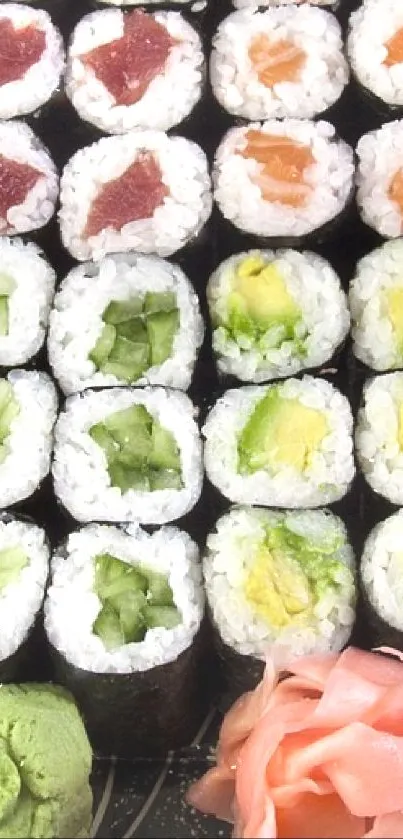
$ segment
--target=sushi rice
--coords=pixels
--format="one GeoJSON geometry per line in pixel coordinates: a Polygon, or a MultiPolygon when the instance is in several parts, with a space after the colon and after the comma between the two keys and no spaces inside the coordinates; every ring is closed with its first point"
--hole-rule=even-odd
{"type": "Polygon", "coordinates": [[[217,150],[213,174],[216,201],[223,215],[237,227],[252,234],[265,237],[302,236],[314,231],[340,214],[352,194],[354,166],[352,149],[343,141],[336,138],[335,128],[329,123],[322,121],[316,123],[306,120],[269,120],[263,123],[252,123],[246,127],[235,127],[228,131],[217,150]],[[278,196],[277,200],[268,201],[264,199],[258,183],[261,166],[256,160],[241,156],[247,145],[247,135],[251,130],[277,137],[286,137],[310,152],[316,162],[304,171],[304,188],[306,192],[306,200],[301,206],[295,207],[282,203],[280,196],[288,194],[291,184],[271,177],[273,190],[278,196]]]}
{"type": "Polygon", "coordinates": [[[371,488],[395,504],[403,506],[403,372],[395,372],[375,377],[367,383],[364,389],[363,402],[358,414],[355,437],[358,459],[365,478],[371,488]]]}
{"type": "Polygon", "coordinates": [[[324,111],[337,101],[349,79],[348,65],[343,54],[343,45],[340,25],[332,15],[319,8],[304,5],[298,8],[292,7],[271,8],[262,12],[255,9],[248,9],[231,14],[221,23],[214,38],[211,59],[211,79],[215,96],[225,109],[232,114],[251,120],[292,117],[310,118],[324,111]],[[266,84],[259,76],[250,51],[256,42],[256,48],[263,37],[267,40],[267,45],[259,47],[258,54],[262,68],[276,77],[278,61],[278,81],[266,84]],[[282,79],[281,75],[282,67],[281,62],[292,61],[294,51],[297,55],[301,51],[302,66],[296,68],[296,77],[291,79],[287,63],[282,79]],[[283,55],[271,55],[270,51],[283,46],[283,55]]]}
{"type": "Polygon", "coordinates": [[[204,600],[198,549],[188,534],[174,527],[162,527],[151,535],[136,525],[118,528],[109,526],[91,525],[69,535],[66,545],[56,550],[51,563],[52,577],[45,604],[45,628],[50,642],[70,663],[87,671],[107,673],[129,673],[143,671],[173,661],[190,646],[200,626],[204,609],[204,600]],[[181,615],[181,622],[172,628],[158,627],[148,629],[142,641],[132,642],[111,650],[106,648],[101,638],[92,630],[103,603],[94,591],[95,556],[107,554],[116,557],[131,566],[165,575],[172,590],[174,603],[181,615]],[[71,621],[72,612],[76,619],[71,621]]]}
{"type": "Polygon", "coordinates": [[[399,511],[378,524],[371,532],[365,543],[360,565],[360,573],[364,590],[373,611],[390,626],[400,631],[403,631],[403,588],[402,555],[401,547],[403,536],[403,510],[399,511]]]}
{"type": "Polygon", "coordinates": [[[325,380],[306,375],[300,380],[291,378],[279,384],[263,386],[249,386],[226,391],[211,410],[202,430],[205,440],[205,468],[210,481],[233,503],[295,508],[299,507],[308,508],[322,506],[341,499],[347,491],[354,476],[352,433],[353,419],[348,401],[338,390],[325,380]],[[312,429],[312,443],[308,437],[312,429]]]}
{"type": "Polygon", "coordinates": [[[388,43],[393,47],[393,40],[397,33],[403,29],[403,7],[394,0],[367,0],[350,17],[350,29],[347,42],[348,54],[352,69],[361,85],[389,105],[394,106],[403,106],[403,57],[396,53],[396,61],[393,57],[395,50],[389,55],[388,43]]]}
{"type": "Polygon", "coordinates": [[[218,368],[221,373],[233,375],[243,381],[259,382],[291,375],[301,370],[317,367],[329,360],[343,341],[349,329],[350,318],[346,298],[337,275],[329,263],[321,257],[308,251],[301,253],[294,250],[264,251],[255,250],[231,256],[218,267],[209,280],[207,291],[211,319],[213,324],[213,348],[217,356],[218,368]],[[279,298],[276,304],[275,292],[279,298]]]}
{"type": "Polygon", "coordinates": [[[357,145],[358,166],[357,171],[357,201],[360,213],[365,222],[383,236],[387,238],[397,238],[403,233],[403,192],[400,183],[403,178],[403,121],[397,120],[384,125],[380,128],[363,135],[357,145]]]}
{"type": "Polygon", "coordinates": [[[156,387],[143,389],[117,388],[107,390],[89,391],[67,398],[64,410],[56,422],[53,474],[56,495],[68,511],[77,521],[136,522],[147,524],[159,524],[174,520],[188,512],[196,503],[201,493],[203,473],[201,444],[194,416],[195,412],[194,406],[185,394],[156,387]],[[140,404],[168,431],[172,434],[178,447],[183,485],[177,489],[170,488],[151,491],[130,489],[123,493],[118,486],[112,486],[105,452],[90,436],[89,431],[93,425],[104,421],[108,416],[140,404]]]}
{"type": "Polygon", "coordinates": [[[329,6],[334,7],[338,5],[337,0],[233,0],[233,5],[237,8],[247,8],[259,6],[260,7],[272,7],[292,5],[295,6],[306,2],[313,6],[322,6],[326,7],[329,6]]]}
{"type": "Polygon", "coordinates": [[[215,625],[223,642],[237,652],[264,660],[269,655],[280,670],[285,669],[296,657],[339,651],[348,641],[355,618],[356,589],[353,552],[348,540],[346,529],[340,518],[324,510],[275,512],[258,508],[235,507],[218,520],[215,530],[208,535],[203,567],[207,599],[215,625]]]}
{"type": "Polygon", "coordinates": [[[8,436],[2,439],[6,456],[0,464],[0,507],[4,508],[23,500],[33,494],[49,471],[52,446],[52,430],[56,418],[57,402],[56,390],[49,376],[45,373],[18,369],[8,373],[6,380],[12,388],[12,396],[16,404],[16,413],[9,426],[8,436]]]}
{"type": "Polygon", "coordinates": [[[81,117],[107,133],[117,134],[138,128],[163,130],[167,131],[188,116],[199,99],[202,91],[204,57],[200,38],[196,31],[178,12],[162,11],[154,14],[155,20],[164,27],[175,42],[170,51],[164,70],[153,78],[142,97],[132,105],[119,105],[91,68],[87,68],[80,57],[101,45],[123,37],[124,13],[119,9],[105,9],[88,15],[81,19],[73,33],[68,53],[68,61],[66,77],[66,92],[75,108],[81,117]]]}
{"type": "Polygon", "coordinates": [[[358,262],[353,280],[350,286],[349,301],[353,324],[352,331],[354,354],[363,362],[376,371],[387,371],[403,367],[403,322],[401,313],[403,312],[403,239],[398,239],[386,243],[365,256],[358,262]]]}
{"type": "Polygon", "coordinates": [[[198,234],[211,213],[212,201],[206,155],[198,145],[179,136],[169,137],[162,132],[146,131],[134,131],[126,135],[104,138],[89,146],[82,148],[72,157],[63,170],[61,182],[59,221],[62,240],[65,246],[77,260],[98,259],[109,253],[132,251],[137,251],[165,256],[171,255],[198,234]],[[109,181],[119,179],[144,150],[155,155],[161,168],[163,184],[168,188],[170,193],[150,218],[126,223],[120,231],[107,226],[96,235],[87,238],[84,233],[88,215],[94,200],[102,187],[109,181]]]}
{"type": "Polygon", "coordinates": [[[0,241],[0,304],[2,317],[6,311],[6,323],[1,318],[0,345],[0,365],[6,367],[24,364],[37,354],[43,343],[48,323],[48,319],[57,276],[38,246],[30,242],[24,242],[19,238],[2,237],[0,241]]]}
{"type": "Polygon", "coordinates": [[[185,390],[189,387],[198,350],[203,339],[204,329],[197,296],[187,278],[179,267],[156,257],[128,254],[107,257],[97,263],[87,263],[72,269],[60,286],[56,295],[50,317],[48,348],[49,361],[64,393],[68,394],[90,387],[108,387],[124,383],[115,374],[102,372],[89,357],[105,326],[102,315],[111,301],[128,301],[137,297],[144,297],[146,293],[175,294],[180,320],[175,337],[171,354],[162,364],[151,366],[135,381],[135,385],[156,384],[185,390]]]}
{"type": "MultiPolygon", "coordinates": [[[[12,577],[9,583],[0,587],[0,662],[14,654],[24,641],[33,625],[36,616],[42,604],[48,573],[49,549],[45,533],[41,528],[32,523],[18,520],[3,514],[0,519],[0,580],[3,581],[4,570],[1,563],[1,557],[4,550],[5,562],[10,560],[5,551],[20,549],[24,563],[17,575],[12,577]]],[[[7,564],[7,571],[12,567],[7,564]]]]}

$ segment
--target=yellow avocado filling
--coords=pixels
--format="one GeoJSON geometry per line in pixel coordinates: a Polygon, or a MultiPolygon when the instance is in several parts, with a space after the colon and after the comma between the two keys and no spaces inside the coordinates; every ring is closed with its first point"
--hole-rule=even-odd
{"type": "Polygon", "coordinates": [[[244,589],[246,598],[253,606],[256,613],[272,626],[280,628],[288,624],[293,616],[301,616],[313,603],[308,581],[297,562],[283,555],[277,556],[264,547],[259,552],[247,577],[244,589]]]}
{"type": "Polygon", "coordinates": [[[389,289],[385,294],[386,307],[387,311],[387,315],[391,323],[399,352],[403,354],[403,286],[396,286],[389,289]]]}

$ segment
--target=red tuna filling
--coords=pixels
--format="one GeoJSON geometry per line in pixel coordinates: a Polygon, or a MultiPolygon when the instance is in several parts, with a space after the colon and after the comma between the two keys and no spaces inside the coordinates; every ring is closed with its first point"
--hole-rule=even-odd
{"type": "Polygon", "coordinates": [[[8,210],[23,203],[28,193],[44,174],[28,164],[18,162],[7,158],[0,154],[0,218],[6,219],[8,210]]]}
{"type": "Polygon", "coordinates": [[[169,195],[169,190],[162,182],[162,175],[160,167],[153,154],[149,152],[142,152],[137,159],[120,177],[110,181],[103,186],[94,201],[90,209],[85,230],[85,237],[95,236],[108,227],[119,232],[125,224],[142,219],[151,218],[156,210],[163,203],[165,196],[169,195]]]}
{"type": "Polygon", "coordinates": [[[46,47],[46,40],[45,33],[33,24],[23,28],[15,29],[11,21],[4,17],[0,22],[0,85],[4,85],[22,78],[30,67],[37,63],[41,57],[46,47]]]}
{"type": "Polygon", "coordinates": [[[136,102],[143,96],[151,81],[163,71],[172,46],[176,43],[164,27],[151,16],[141,11],[134,11],[124,16],[124,33],[122,37],[96,48],[80,57],[82,62],[93,70],[95,74],[115,99],[118,105],[130,105],[136,102]]]}

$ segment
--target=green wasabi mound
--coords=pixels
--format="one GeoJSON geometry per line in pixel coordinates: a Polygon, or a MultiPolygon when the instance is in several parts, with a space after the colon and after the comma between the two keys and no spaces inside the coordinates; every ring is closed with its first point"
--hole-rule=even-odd
{"type": "Polygon", "coordinates": [[[102,315],[103,327],[100,335],[88,358],[93,362],[98,370],[105,374],[111,374],[120,380],[129,383],[135,382],[151,367],[162,365],[172,354],[173,344],[179,325],[179,310],[176,305],[176,295],[171,292],[149,292],[143,297],[135,297],[124,301],[112,300],[102,315]]]}
{"type": "Polygon", "coordinates": [[[83,839],[89,836],[92,817],[92,795],[89,779],[92,762],[92,751],[80,715],[70,694],[60,687],[42,684],[2,685],[0,689],[0,839],[63,839],[69,837],[83,839]]]}

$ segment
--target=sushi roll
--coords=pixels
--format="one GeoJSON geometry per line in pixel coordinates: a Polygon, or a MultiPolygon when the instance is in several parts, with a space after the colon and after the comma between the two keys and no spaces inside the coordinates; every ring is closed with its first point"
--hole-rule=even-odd
{"type": "Polygon", "coordinates": [[[290,663],[300,656],[340,651],[348,641],[355,619],[356,592],[354,558],[343,521],[330,512],[322,510],[277,512],[256,508],[233,508],[219,519],[213,532],[208,535],[203,565],[207,602],[215,630],[223,667],[229,677],[232,669],[232,684],[227,685],[230,690],[249,672],[249,684],[245,684],[245,689],[255,687],[258,668],[262,674],[266,655],[274,660],[279,671],[286,670],[290,663]]]}
{"type": "Polygon", "coordinates": [[[291,5],[295,6],[306,3],[313,6],[328,7],[337,8],[339,5],[339,0],[233,0],[233,5],[237,8],[247,8],[259,6],[260,7],[274,7],[291,5]]]}
{"type": "Polygon", "coordinates": [[[251,120],[264,120],[270,118],[310,118],[326,110],[339,99],[349,79],[348,65],[344,56],[341,28],[334,16],[319,8],[304,5],[300,7],[271,8],[263,12],[253,8],[231,14],[221,23],[214,38],[210,65],[213,90],[220,104],[232,114],[251,120]]]}
{"type": "Polygon", "coordinates": [[[59,287],[51,314],[48,341],[49,362],[64,392],[68,394],[93,386],[107,387],[122,384],[158,384],[185,390],[190,386],[194,365],[204,332],[197,296],[187,278],[179,267],[156,257],[129,255],[107,257],[97,263],[88,263],[73,269],[59,287]]]}
{"type": "Polygon", "coordinates": [[[337,501],[345,495],[354,476],[352,433],[353,419],[348,401],[338,390],[325,380],[305,375],[301,380],[289,379],[281,383],[264,386],[250,386],[226,391],[211,410],[204,425],[203,432],[205,439],[205,469],[210,480],[231,502],[278,507],[317,507],[337,501]]]}
{"type": "Polygon", "coordinates": [[[4,512],[0,517],[0,682],[7,682],[32,676],[32,661],[29,662],[30,643],[36,619],[41,608],[48,574],[49,556],[49,547],[44,531],[33,523],[16,519],[4,512]]]}
{"type": "Polygon", "coordinates": [[[375,645],[389,645],[401,650],[403,649],[403,579],[401,546],[403,539],[403,511],[400,510],[375,526],[365,542],[360,564],[360,578],[363,591],[364,606],[369,625],[370,633],[369,641],[375,645]]]}
{"type": "Polygon", "coordinates": [[[31,113],[48,101],[58,86],[64,67],[64,49],[61,35],[53,24],[49,15],[41,9],[36,9],[16,3],[0,3],[0,119],[7,119],[31,113]]]}
{"type": "Polygon", "coordinates": [[[356,357],[373,369],[380,372],[403,368],[403,239],[398,239],[386,243],[361,259],[357,265],[355,275],[350,286],[349,301],[352,318],[353,351],[356,357]]]}
{"type": "Polygon", "coordinates": [[[49,470],[52,445],[52,430],[56,418],[57,402],[56,389],[46,373],[18,369],[9,373],[6,378],[0,378],[0,508],[4,508],[26,499],[33,494],[49,470]]]}
{"type": "Polygon", "coordinates": [[[341,214],[351,196],[353,187],[354,166],[352,149],[343,141],[337,139],[334,127],[326,122],[290,120],[273,120],[230,129],[217,150],[214,169],[215,198],[224,217],[242,230],[261,237],[300,237],[311,233],[341,214]]]}
{"type": "Polygon", "coordinates": [[[25,233],[43,227],[53,215],[58,195],[58,175],[52,159],[40,140],[25,123],[18,121],[7,122],[3,121],[0,125],[0,235],[8,234],[12,235],[25,233]]]}
{"type": "Polygon", "coordinates": [[[365,478],[373,490],[397,505],[403,505],[403,372],[395,372],[373,378],[364,388],[362,405],[358,414],[356,430],[356,444],[358,460],[365,478]]]}
{"type": "Polygon", "coordinates": [[[352,69],[360,85],[367,91],[392,109],[403,106],[403,8],[394,0],[367,0],[350,16],[347,46],[348,54],[352,69]]]}
{"type": "Polygon", "coordinates": [[[63,170],[61,184],[59,221],[63,244],[77,260],[98,259],[109,253],[132,251],[168,256],[178,250],[198,234],[210,215],[212,202],[206,155],[198,145],[179,136],[169,137],[164,132],[134,131],[125,135],[106,138],[80,150],[72,157],[63,170]]]}
{"type": "Polygon", "coordinates": [[[85,16],[79,23],[73,33],[69,49],[66,79],[66,93],[81,117],[107,133],[118,134],[137,128],[168,130],[187,117],[201,96],[204,59],[200,37],[179,12],[167,11],[156,12],[153,16],[138,9],[125,14],[119,9],[107,9],[85,16]]]}
{"type": "Polygon", "coordinates": [[[185,394],[156,387],[143,389],[118,388],[107,390],[89,391],[68,398],[65,407],[56,424],[53,475],[56,495],[70,514],[78,521],[137,522],[145,524],[160,524],[177,519],[193,508],[201,493],[203,472],[201,444],[194,416],[194,406],[185,394]]]}
{"type": "Polygon", "coordinates": [[[11,367],[24,364],[37,354],[43,344],[48,323],[49,312],[54,292],[56,277],[55,273],[38,247],[32,243],[24,243],[20,238],[0,238],[0,366],[11,367]]]}
{"type": "Polygon", "coordinates": [[[189,744],[200,722],[202,686],[201,681],[201,625],[204,609],[204,598],[197,546],[186,533],[174,527],[164,527],[150,535],[137,526],[119,527],[91,525],[69,535],[66,544],[56,551],[52,560],[52,577],[45,604],[45,629],[52,648],[56,680],[73,693],[83,714],[92,745],[98,753],[126,757],[165,754],[168,749],[189,744]]]}
{"type": "Polygon", "coordinates": [[[350,321],[346,297],[341,287],[339,278],[327,261],[311,252],[300,253],[292,250],[268,251],[255,251],[237,254],[224,261],[216,270],[208,282],[207,293],[211,320],[213,325],[213,346],[217,359],[218,368],[221,373],[233,375],[243,381],[259,382],[291,375],[301,370],[318,367],[330,359],[346,337],[350,321]]]}
{"type": "Polygon", "coordinates": [[[357,145],[358,166],[357,171],[357,201],[359,210],[364,222],[386,238],[398,238],[403,232],[403,120],[398,120],[385,124],[380,128],[369,132],[361,137],[357,145]]]}

